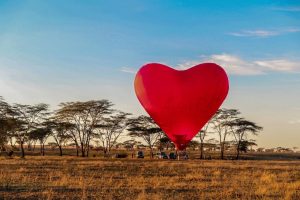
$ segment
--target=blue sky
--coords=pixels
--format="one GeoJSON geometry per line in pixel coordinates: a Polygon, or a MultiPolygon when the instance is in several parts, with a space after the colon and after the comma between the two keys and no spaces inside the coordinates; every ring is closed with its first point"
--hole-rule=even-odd
{"type": "Polygon", "coordinates": [[[54,108],[62,101],[97,99],[107,98],[113,101],[117,108],[136,114],[144,113],[133,92],[134,71],[147,62],[161,62],[178,69],[185,69],[195,64],[207,61],[213,61],[223,66],[230,76],[231,90],[224,107],[239,108],[244,116],[263,126],[264,130],[258,140],[258,144],[265,147],[278,146],[300,146],[300,1],[187,1],[172,0],[150,1],[90,1],[52,0],[46,1],[0,0],[0,93],[10,102],[33,103],[43,102],[48,103],[54,108]]]}

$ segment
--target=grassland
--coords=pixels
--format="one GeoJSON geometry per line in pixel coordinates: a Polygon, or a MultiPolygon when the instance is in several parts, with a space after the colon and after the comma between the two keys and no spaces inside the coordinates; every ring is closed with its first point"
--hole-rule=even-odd
{"type": "Polygon", "coordinates": [[[82,158],[67,156],[63,157],[49,156],[44,157],[36,156],[29,156],[24,159],[15,158],[9,159],[0,157],[0,199],[190,199],[296,199],[300,199],[300,161],[257,161],[251,160],[245,161],[195,160],[179,161],[140,159],[114,159],[92,158],[82,158]]]}

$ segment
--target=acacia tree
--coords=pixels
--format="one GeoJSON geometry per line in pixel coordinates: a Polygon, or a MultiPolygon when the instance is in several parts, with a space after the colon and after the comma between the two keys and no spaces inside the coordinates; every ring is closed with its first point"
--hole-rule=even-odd
{"type": "Polygon", "coordinates": [[[6,103],[2,97],[0,97],[0,153],[4,146],[7,142],[7,121],[6,116],[8,104],[6,103]]]}
{"type": "Polygon", "coordinates": [[[40,152],[43,157],[45,154],[45,143],[47,139],[51,134],[51,128],[49,126],[45,125],[46,126],[40,127],[35,129],[30,132],[29,133],[30,137],[34,139],[34,140],[38,140],[40,144],[40,152]]]}
{"type": "MultiPolygon", "coordinates": [[[[71,132],[74,131],[74,125],[66,122],[62,122],[56,121],[58,122],[52,122],[51,128],[52,126],[52,131],[51,136],[53,137],[55,142],[58,147],[60,152],[60,156],[64,155],[63,154],[63,144],[64,144],[69,140],[70,140],[72,136],[71,137],[71,132]]],[[[77,149],[77,155],[78,153],[78,147],[77,149]]]]}
{"type": "Polygon", "coordinates": [[[17,127],[15,133],[14,131],[14,136],[20,145],[21,155],[22,159],[23,158],[25,157],[24,144],[27,140],[29,136],[29,133],[37,128],[39,124],[40,124],[46,120],[48,115],[49,115],[48,109],[48,105],[46,104],[29,105],[15,104],[13,107],[14,116],[13,116],[17,121],[16,120],[17,127]]]}
{"type": "Polygon", "coordinates": [[[153,148],[155,144],[161,136],[163,132],[162,131],[153,120],[151,117],[145,116],[142,115],[135,118],[130,119],[128,122],[128,126],[127,131],[128,129],[128,135],[132,137],[137,137],[142,139],[147,145],[150,148],[151,158],[153,158],[153,148]]]}
{"type": "Polygon", "coordinates": [[[7,129],[7,123],[6,119],[0,118],[0,152],[6,148],[4,147],[8,140],[7,129]]]}
{"type": "Polygon", "coordinates": [[[233,135],[235,139],[236,145],[236,159],[239,159],[240,151],[246,147],[248,143],[247,138],[248,134],[257,135],[258,132],[263,129],[263,128],[257,125],[256,124],[256,123],[249,121],[243,118],[238,118],[230,122],[228,122],[227,126],[229,126],[231,128],[233,135]]]}
{"type": "Polygon", "coordinates": [[[211,120],[212,127],[218,135],[219,142],[220,148],[220,155],[221,159],[224,159],[224,155],[225,149],[226,140],[229,134],[231,134],[231,129],[229,124],[233,121],[237,119],[240,112],[236,109],[229,109],[221,108],[223,109],[219,109],[213,117],[212,122],[211,120]]]}
{"type": "Polygon", "coordinates": [[[195,140],[191,140],[188,145],[188,147],[193,149],[194,151],[198,146],[199,148],[200,143],[199,142],[195,140]]]}
{"type": "Polygon", "coordinates": [[[244,152],[246,153],[249,149],[249,147],[251,151],[252,150],[252,146],[257,146],[257,143],[256,145],[255,140],[244,140],[240,142],[240,146],[239,148],[240,152],[244,152]]]}
{"type": "Polygon", "coordinates": [[[4,145],[6,145],[10,137],[10,133],[14,130],[14,121],[12,117],[13,111],[12,112],[12,108],[0,95],[0,151],[1,149],[5,150],[4,145]]]}
{"type": "Polygon", "coordinates": [[[205,129],[203,130],[202,130],[198,133],[197,137],[198,136],[200,140],[200,149],[199,147],[200,151],[200,159],[203,159],[204,157],[204,140],[206,137],[207,133],[205,129]]]}
{"type": "Polygon", "coordinates": [[[82,157],[88,156],[89,152],[90,143],[92,139],[93,139],[95,135],[94,130],[97,126],[104,119],[106,115],[112,112],[111,108],[113,104],[107,100],[100,100],[96,101],[92,100],[91,101],[81,102],[72,102],[62,103],[59,105],[60,107],[55,114],[55,118],[62,122],[66,122],[74,125],[74,130],[70,133],[77,147],[80,146],[81,152],[82,157]]]}
{"type": "Polygon", "coordinates": [[[125,146],[125,148],[128,150],[134,151],[134,146],[142,145],[141,144],[141,142],[139,141],[137,141],[133,139],[128,139],[130,140],[127,140],[121,143],[125,146]]]}
{"type": "Polygon", "coordinates": [[[200,159],[203,159],[204,157],[204,141],[206,137],[209,133],[209,128],[212,122],[212,118],[211,120],[209,120],[199,133],[196,135],[199,137],[200,141],[200,159]]]}
{"type": "Polygon", "coordinates": [[[165,135],[163,136],[159,139],[159,147],[163,149],[164,148],[166,148],[167,151],[169,148],[173,148],[175,147],[171,140],[165,135]]]}
{"type": "Polygon", "coordinates": [[[33,135],[31,131],[28,138],[28,141],[30,141],[30,144],[32,147],[32,149],[30,150],[35,151],[35,148],[38,141],[38,139],[34,133],[33,135]]]}
{"type": "Polygon", "coordinates": [[[99,139],[102,144],[104,154],[109,154],[113,146],[114,147],[117,143],[117,141],[127,126],[127,117],[131,114],[118,111],[114,114],[107,117],[103,119],[101,123],[96,125],[95,134],[96,132],[96,137],[99,138],[99,139]]]}
{"type": "MultiPolygon", "coordinates": [[[[79,156],[80,146],[80,138],[78,132],[75,128],[75,125],[73,130],[72,128],[69,132],[70,139],[73,141],[76,148],[76,154],[77,158],[79,156]]],[[[74,125],[73,123],[72,125],[74,125]]]]}

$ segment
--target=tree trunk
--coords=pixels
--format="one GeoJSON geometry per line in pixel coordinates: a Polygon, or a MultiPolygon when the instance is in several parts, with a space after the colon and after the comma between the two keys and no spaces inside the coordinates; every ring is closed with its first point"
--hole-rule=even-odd
{"type": "Polygon", "coordinates": [[[240,159],[239,158],[240,150],[240,143],[239,141],[237,145],[237,149],[236,160],[240,159]]]}
{"type": "Polygon", "coordinates": [[[83,143],[81,143],[81,156],[84,157],[85,157],[85,152],[83,143]]]}
{"type": "Polygon", "coordinates": [[[45,147],[43,143],[42,145],[42,156],[46,155],[45,154],[45,147]]]}
{"type": "Polygon", "coordinates": [[[153,159],[153,150],[151,146],[150,148],[150,152],[151,156],[150,154],[151,159],[153,159]]]}
{"type": "Polygon", "coordinates": [[[225,147],[224,149],[224,143],[221,143],[221,148],[220,146],[221,150],[221,158],[223,161],[224,157],[224,151],[225,147]]]}
{"type": "Polygon", "coordinates": [[[79,147],[76,143],[76,154],[78,158],[79,156],[79,147]]]}
{"type": "Polygon", "coordinates": [[[240,159],[239,158],[240,150],[239,152],[239,150],[237,151],[236,160],[240,159]]]}
{"type": "Polygon", "coordinates": [[[61,145],[57,145],[59,146],[60,156],[64,155],[62,153],[62,149],[61,145]]]}
{"type": "Polygon", "coordinates": [[[25,153],[23,145],[23,141],[20,142],[21,152],[21,158],[25,158],[25,153]]]}
{"type": "Polygon", "coordinates": [[[203,159],[203,151],[204,147],[202,146],[204,146],[202,141],[201,140],[200,147],[200,159],[203,159]]]}
{"type": "Polygon", "coordinates": [[[90,150],[89,145],[87,145],[86,154],[87,157],[89,157],[89,148],[90,150]]]}
{"type": "Polygon", "coordinates": [[[10,145],[12,149],[14,149],[14,145],[12,139],[13,138],[8,139],[10,140],[10,145]]]}
{"type": "Polygon", "coordinates": [[[40,155],[43,155],[43,145],[44,144],[40,143],[40,155]]]}

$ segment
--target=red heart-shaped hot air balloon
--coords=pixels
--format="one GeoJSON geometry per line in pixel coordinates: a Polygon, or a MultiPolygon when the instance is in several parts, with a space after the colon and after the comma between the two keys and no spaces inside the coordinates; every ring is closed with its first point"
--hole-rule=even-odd
{"type": "Polygon", "coordinates": [[[228,78],[223,68],[213,63],[206,63],[200,64],[186,70],[176,70],[164,65],[156,63],[151,63],[143,66],[136,75],[134,84],[136,94],[140,102],[147,112],[174,143],[178,150],[183,150],[192,139],[201,129],[215,113],[221,105],[228,93],[229,87],[228,78]]]}

